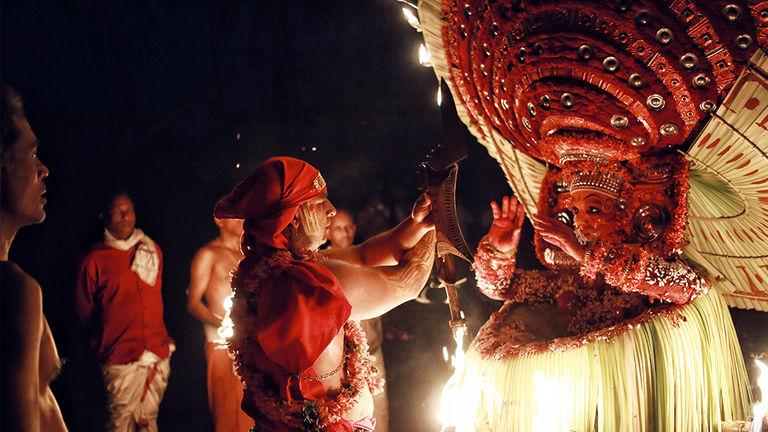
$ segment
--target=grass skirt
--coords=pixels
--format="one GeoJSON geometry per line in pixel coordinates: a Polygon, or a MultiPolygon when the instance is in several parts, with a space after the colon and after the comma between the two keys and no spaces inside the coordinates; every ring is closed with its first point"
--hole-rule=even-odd
{"type": "Polygon", "coordinates": [[[526,344],[520,351],[500,358],[481,357],[473,343],[466,354],[464,365],[453,378],[461,396],[458,431],[530,432],[535,431],[720,431],[721,422],[747,419],[751,402],[745,365],[729,312],[722,296],[713,290],[687,305],[647,311],[638,317],[618,325],[582,335],[526,344]]]}

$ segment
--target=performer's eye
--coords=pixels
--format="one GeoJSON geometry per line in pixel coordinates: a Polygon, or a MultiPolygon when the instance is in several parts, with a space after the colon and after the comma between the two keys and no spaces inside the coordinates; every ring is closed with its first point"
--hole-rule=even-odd
{"type": "Polygon", "coordinates": [[[590,206],[589,206],[587,210],[588,214],[599,214],[601,211],[598,207],[590,206]]]}

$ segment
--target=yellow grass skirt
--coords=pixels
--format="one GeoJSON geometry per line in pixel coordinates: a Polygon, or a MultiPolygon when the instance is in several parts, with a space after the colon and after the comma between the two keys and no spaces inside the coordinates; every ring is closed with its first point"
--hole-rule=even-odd
{"type": "Polygon", "coordinates": [[[684,432],[721,430],[721,422],[748,419],[751,399],[745,365],[729,312],[722,296],[713,290],[689,304],[656,313],[647,312],[632,321],[580,336],[556,339],[540,345],[534,350],[500,359],[481,358],[473,344],[466,353],[465,364],[454,377],[461,396],[458,431],[528,432],[541,431],[677,431],[684,432]]]}

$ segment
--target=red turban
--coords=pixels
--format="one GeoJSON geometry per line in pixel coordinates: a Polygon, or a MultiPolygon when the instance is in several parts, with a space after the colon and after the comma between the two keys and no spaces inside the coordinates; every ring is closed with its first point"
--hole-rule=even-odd
{"type": "Polygon", "coordinates": [[[232,218],[246,220],[248,233],[254,237],[258,245],[279,249],[287,249],[287,241],[282,233],[296,214],[298,207],[304,202],[326,192],[325,182],[317,169],[305,162],[298,159],[287,157],[272,157],[258,165],[251,174],[247,177],[226,197],[216,204],[214,215],[220,219],[232,218]]]}
{"type": "MultiPolygon", "coordinates": [[[[259,282],[260,290],[254,328],[259,344],[269,360],[291,374],[302,373],[312,366],[349,318],[351,307],[337,279],[327,268],[316,262],[299,259],[294,259],[285,264],[273,269],[271,277],[259,282]]],[[[236,278],[251,278],[250,266],[256,265],[262,257],[276,249],[287,249],[287,240],[282,233],[294,217],[301,204],[326,192],[325,182],[317,169],[303,161],[288,157],[273,157],[263,162],[226,197],[217,204],[214,213],[217,218],[232,218],[245,219],[246,235],[255,241],[256,250],[245,250],[246,258],[239,266],[236,278]]],[[[281,384],[286,387],[297,384],[295,379],[289,379],[281,384]]],[[[271,369],[267,364],[263,369],[271,369]]]]}

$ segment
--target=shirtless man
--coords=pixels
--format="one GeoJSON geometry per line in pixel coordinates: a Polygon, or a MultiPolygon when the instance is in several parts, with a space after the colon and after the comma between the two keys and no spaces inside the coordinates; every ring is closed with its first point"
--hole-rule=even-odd
{"type": "Polygon", "coordinates": [[[67,430],[56,400],[49,386],[60,372],[61,364],[51,332],[43,312],[41,288],[37,281],[9,259],[9,250],[16,234],[21,227],[42,222],[46,215],[44,208],[46,200],[43,196],[46,190],[44,180],[49,174],[47,167],[37,157],[38,141],[27,120],[20,97],[10,86],[2,85],[2,140],[0,144],[0,185],[2,205],[0,211],[0,297],[2,309],[2,419],[0,430],[26,432],[58,432],[67,430]]]}
{"type": "Polygon", "coordinates": [[[248,432],[255,424],[241,409],[243,385],[234,373],[232,360],[229,356],[222,339],[217,333],[225,313],[224,300],[231,295],[231,272],[243,257],[240,247],[240,241],[243,231],[243,221],[239,219],[215,219],[215,223],[219,227],[220,235],[203,247],[195,254],[191,266],[187,305],[188,311],[196,318],[203,322],[206,336],[205,351],[207,366],[207,381],[209,408],[214,420],[216,432],[248,432]]]}

